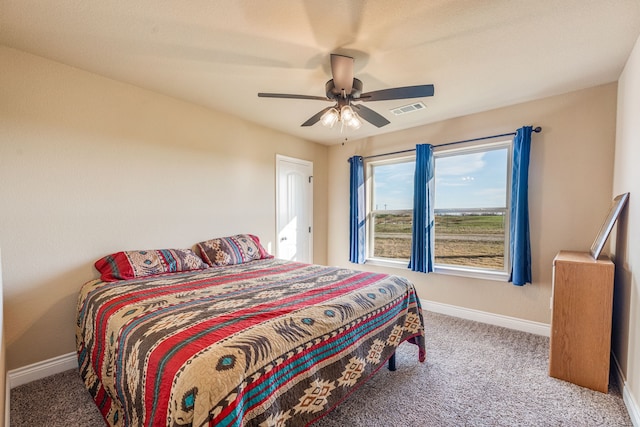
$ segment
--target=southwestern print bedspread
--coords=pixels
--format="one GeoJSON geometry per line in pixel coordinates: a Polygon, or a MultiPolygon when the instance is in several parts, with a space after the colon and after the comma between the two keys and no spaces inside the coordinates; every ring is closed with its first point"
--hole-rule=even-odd
{"type": "Polygon", "coordinates": [[[408,340],[418,345],[418,360],[425,360],[424,326],[419,302],[413,284],[395,276],[268,259],[232,266],[113,282],[93,281],[84,284],[79,296],[76,339],[81,376],[108,424],[112,426],[241,426],[300,426],[308,424],[325,414],[383,365],[401,342],[408,340]]]}

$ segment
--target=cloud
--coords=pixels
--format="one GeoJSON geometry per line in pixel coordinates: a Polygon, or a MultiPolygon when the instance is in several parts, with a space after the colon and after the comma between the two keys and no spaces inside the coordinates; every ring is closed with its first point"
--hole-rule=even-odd
{"type": "Polygon", "coordinates": [[[374,190],[375,204],[374,208],[381,209],[408,209],[412,207],[413,193],[413,183],[415,166],[415,162],[400,162],[402,163],[386,164],[375,167],[374,176],[375,185],[374,190]]]}
{"type": "Polygon", "coordinates": [[[467,177],[473,175],[473,172],[481,170],[485,167],[486,162],[484,160],[485,152],[454,156],[442,157],[436,158],[436,176],[443,178],[454,176],[463,176],[467,177]]]}

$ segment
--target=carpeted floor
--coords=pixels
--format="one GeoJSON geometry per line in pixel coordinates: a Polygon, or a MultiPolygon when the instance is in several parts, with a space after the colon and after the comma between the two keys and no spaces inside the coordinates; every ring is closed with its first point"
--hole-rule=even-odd
{"type": "MultiPolygon", "coordinates": [[[[417,348],[404,342],[397,351],[397,371],[390,373],[385,367],[333,411],[316,423],[313,427],[377,426],[632,426],[617,385],[612,381],[608,395],[548,377],[548,338],[432,313],[425,315],[427,335],[427,361],[421,365],[417,360],[417,348]]],[[[103,421],[76,371],[72,370],[15,388],[11,393],[11,426],[66,426],[102,426],[103,421]]]]}

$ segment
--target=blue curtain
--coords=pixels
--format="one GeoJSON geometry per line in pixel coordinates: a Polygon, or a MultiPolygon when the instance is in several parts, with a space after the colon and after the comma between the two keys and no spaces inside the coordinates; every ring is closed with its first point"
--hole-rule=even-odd
{"type": "Polygon", "coordinates": [[[361,264],[365,262],[365,202],[364,173],[363,158],[360,156],[354,156],[349,159],[350,165],[350,253],[349,262],[361,264]]]}
{"type": "Polygon", "coordinates": [[[431,144],[418,144],[416,148],[416,163],[414,179],[414,203],[412,233],[412,243],[410,263],[408,267],[412,270],[427,273],[433,271],[434,259],[434,172],[435,166],[431,144]]]}
{"type": "Polygon", "coordinates": [[[528,202],[528,173],[530,153],[532,126],[526,126],[517,130],[513,143],[513,153],[511,191],[510,230],[510,253],[511,273],[509,281],[520,286],[532,282],[531,267],[531,257],[528,202]]]}

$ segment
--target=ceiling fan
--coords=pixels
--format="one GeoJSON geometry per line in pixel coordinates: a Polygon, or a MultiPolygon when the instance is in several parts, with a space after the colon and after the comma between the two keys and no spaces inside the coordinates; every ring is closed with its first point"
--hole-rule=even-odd
{"type": "Polygon", "coordinates": [[[331,54],[331,65],[332,79],[325,84],[326,97],[275,93],[258,93],[258,97],[303,99],[330,101],[335,101],[335,104],[320,111],[304,122],[301,126],[311,126],[320,121],[326,126],[331,127],[338,122],[356,129],[361,125],[359,117],[379,128],[390,123],[386,118],[364,105],[352,103],[356,101],[367,102],[434,96],[434,88],[433,84],[392,88],[363,93],[363,82],[353,76],[354,61],[353,57],[335,54],[331,54]]]}

